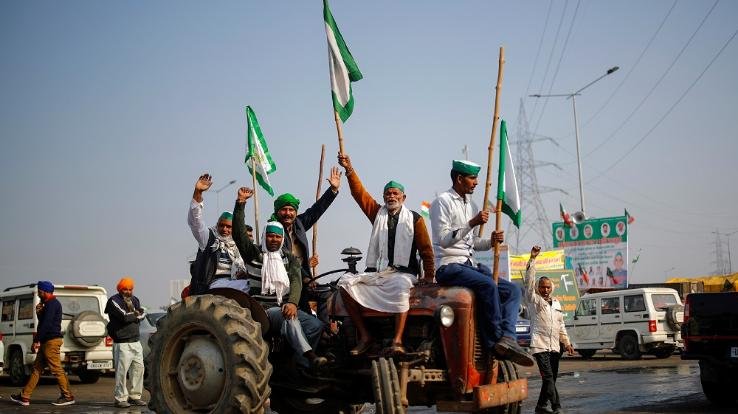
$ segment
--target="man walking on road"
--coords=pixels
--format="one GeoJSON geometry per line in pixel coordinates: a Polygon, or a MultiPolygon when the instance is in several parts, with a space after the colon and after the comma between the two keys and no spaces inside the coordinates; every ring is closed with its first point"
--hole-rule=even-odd
{"type": "Polygon", "coordinates": [[[31,376],[20,394],[14,394],[10,396],[11,400],[22,406],[30,406],[30,399],[46,364],[57,379],[61,395],[56,401],[52,402],[53,405],[62,406],[74,404],[75,400],[71,392],[68,379],[61,364],[60,349],[63,342],[63,336],[61,332],[62,306],[53,294],[55,286],[49,281],[38,281],[37,286],[37,294],[40,300],[35,309],[38,318],[37,335],[36,340],[33,344],[33,349],[37,349],[36,358],[31,376]]]}
{"type": "Polygon", "coordinates": [[[540,246],[534,246],[531,251],[524,278],[525,290],[525,297],[531,317],[531,328],[532,335],[530,348],[535,358],[542,377],[542,384],[535,412],[540,413],[552,414],[561,413],[561,406],[558,392],[556,388],[556,381],[558,373],[560,354],[560,344],[563,344],[568,354],[572,356],[574,352],[565,328],[563,314],[561,305],[557,299],[552,297],[553,285],[552,281],[546,277],[541,277],[538,281],[537,290],[535,283],[535,260],[540,251],[540,246]],[[551,404],[551,409],[547,408],[549,400],[551,404]]]}
{"type": "Polygon", "coordinates": [[[146,402],[141,400],[144,370],[142,345],[139,340],[139,324],[145,314],[140,305],[139,299],[133,295],[134,281],[130,278],[124,277],[117,284],[117,294],[108,299],[105,310],[110,319],[107,329],[114,342],[113,347],[113,353],[115,368],[115,386],[114,390],[115,408],[127,408],[131,406],[147,406],[146,402]],[[126,381],[127,373],[130,377],[131,383],[131,393],[128,392],[126,381]]]}

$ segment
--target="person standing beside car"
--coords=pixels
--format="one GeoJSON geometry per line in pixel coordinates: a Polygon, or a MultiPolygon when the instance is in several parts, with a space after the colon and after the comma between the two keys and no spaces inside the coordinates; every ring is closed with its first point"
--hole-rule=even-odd
{"type": "Polygon", "coordinates": [[[32,373],[28,381],[20,394],[14,394],[10,396],[11,400],[22,406],[30,406],[30,398],[46,365],[57,379],[61,396],[51,404],[61,406],[75,404],[75,399],[71,392],[68,379],[61,364],[60,349],[63,342],[63,335],[61,331],[62,311],[62,304],[53,296],[54,286],[50,281],[38,281],[37,286],[37,294],[40,300],[35,309],[38,320],[35,340],[32,346],[37,351],[32,373]]]}
{"type": "Polygon", "coordinates": [[[573,355],[574,351],[569,339],[565,326],[561,304],[557,299],[551,296],[553,289],[553,282],[548,277],[541,277],[536,288],[535,269],[535,260],[540,252],[540,246],[534,246],[531,251],[524,278],[525,298],[528,305],[531,319],[531,340],[530,349],[537,362],[542,378],[542,384],[535,410],[536,413],[561,413],[560,399],[556,386],[561,348],[562,343],[569,355],[573,355]],[[546,406],[551,402],[551,410],[546,406]]]}
{"type": "Polygon", "coordinates": [[[145,316],[145,312],[141,307],[139,299],[133,295],[134,282],[132,278],[124,277],[117,284],[117,294],[109,298],[105,310],[109,317],[110,321],[107,326],[109,334],[113,340],[113,355],[115,371],[115,386],[114,390],[115,408],[127,408],[131,406],[147,406],[146,402],[142,398],[144,368],[143,359],[143,349],[140,342],[139,323],[145,316]],[[126,382],[126,375],[130,375],[131,389],[129,394],[126,382]]]}

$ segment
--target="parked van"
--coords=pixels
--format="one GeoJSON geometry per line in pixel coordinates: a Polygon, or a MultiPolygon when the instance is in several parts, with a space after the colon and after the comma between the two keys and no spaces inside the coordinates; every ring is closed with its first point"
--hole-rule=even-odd
{"type": "Polygon", "coordinates": [[[676,290],[668,288],[642,288],[587,294],[579,298],[574,318],[566,321],[566,328],[575,348],[579,354],[586,358],[593,356],[598,349],[611,349],[625,359],[639,359],[643,353],[649,353],[661,358],[667,358],[678,348],[683,348],[680,331],[684,312],[682,303],[676,290]]]}
{"type": "MultiPolygon", "coordinates": [[[[61,330],[63,335],[63,344],[61,348],[61,360],[65,371],[79,376],[82,383],[93,383],[98,380],[102,372],[113,369],[112,340],[107,334],[106,327],[107,321],[104,310],[107,300],[107,291],[101,286],[55,285],[54,295],[61,303],[63,312],[61,330]]],[[[32,345],[35,339],[38,322],[35,307],[39,302],[36,283],[20,286],[7,288],[0,292],[0,330],[4,347],[3,358],[6,372],[14,385],[23,385],[30,374],[36,355],[32,345]]]]}

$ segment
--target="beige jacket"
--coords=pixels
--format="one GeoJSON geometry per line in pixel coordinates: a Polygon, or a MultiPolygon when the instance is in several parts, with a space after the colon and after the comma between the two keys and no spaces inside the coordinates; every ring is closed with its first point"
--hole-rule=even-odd
{"type": "Polygon", "coordinates": [[[532,354],[543,352],[560,352],[560,342],[566,346],[571,344],[565,327],[561,305],[557,299],[553,298],[550,305],[537,291],[537,281],[535,275],[535,260],[531,259],[524,276],[525,298],[531,320],[531,343],[530,348],[532,354]]]}

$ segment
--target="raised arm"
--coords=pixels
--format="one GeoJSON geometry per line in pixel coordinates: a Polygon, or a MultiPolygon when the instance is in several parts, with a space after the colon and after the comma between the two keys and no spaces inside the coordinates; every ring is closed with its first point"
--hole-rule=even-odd
{"type": "Polygon", "coordinates": [[[330,206],[337,196],[340,185],[342,173],[336,166],[332,167],[330,177],[326,180],[329,182],[330,186],[316,202],[309,208],[302,213],[297,218],[302,224],[305,230],[307,230],[313,226],[330,206]]]}
{"type": "Polygon", "coordinates": [[[203,220],[203,198],[202,194],[209,189],[212,184],[212,177],[206,173],[199,177],[195,184],[192,198],[188,212],[188,216],[187,221],[193,235],[199,245],[200,250],[204,250],[208,241],[209,231],[203,220]]]}
{"type": "Polygon", "coordinates": [[[338,159],[339,165],[345,168],[347,180],[349,184],[352,196],[372,224],[381,206],[366,190],[354,169],[353,169],[350,158],[347,154],[339,154],[338,159]]]}
{"type": "Polygon", "coordinates": [[[526,266],[526,270],[524,275],[525,297],[527,303],[536,304],[544,299],[536,292],[536,276],[535,261],[540,251],[540,246],[533,246],[530,254],[530,258],[526,266]]]}
{"type": "Polygon", "coordinates": [[[233,212],[232,231],[232,237],[244,261],[248,262],[259,257],[261,251],[248,236],[246,231],[245,218],[245,206],[246,202],[253,194],[253,190],[246,187],[242,187],[237,190],[237,197],[233,212]]]}

